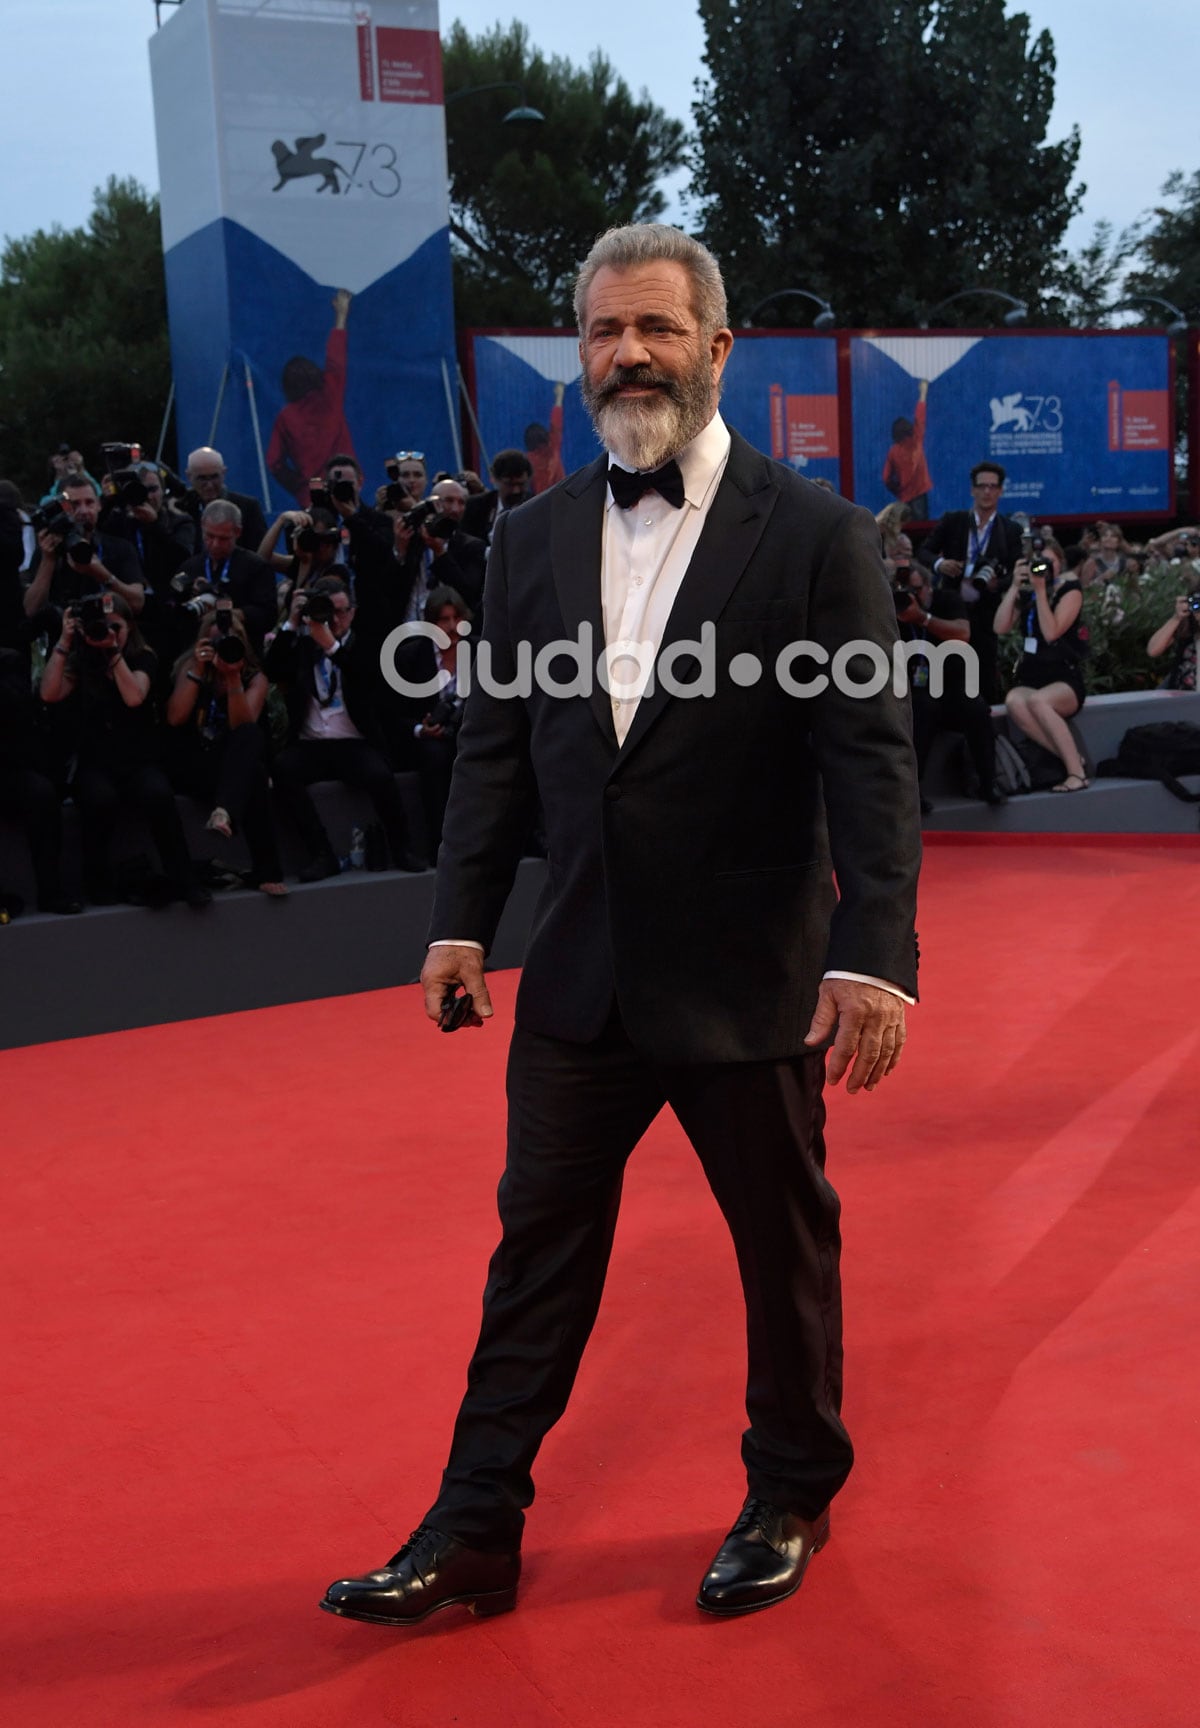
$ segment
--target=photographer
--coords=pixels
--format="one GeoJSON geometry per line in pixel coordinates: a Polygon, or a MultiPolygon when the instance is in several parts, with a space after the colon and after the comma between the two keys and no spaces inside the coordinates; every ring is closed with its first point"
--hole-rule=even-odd
{"type": "Polygon", "coordinates": [[[1175,659],[1160,688],[1175,690],[1195,691],[1198,687],[1197,674],[1197,640],[1200,635],[1200,589],[1188,595],[1175,598],[1171,615],[1154,633],[1147,644],[1147,655],[1158,659],[1171,648],[1175,648],[1175,659]]]}
{"type": "Polygon", "coordinates": [[[275,760],[272,779],[310,854],[298,880],[311,883],[338,873],[339,865],[308,788],[319,781],[338,781],[366,789],[383,826],[396,868],[407,871],[423,871],[425,863],[410,852],[404,810],[385,751],[378,710],[384,686],[376,647],[354,629],[355,608],[346,582],[327,577],[292,597],[288,617],[276,634],[266,658],[266,672],[284,691],[289,715],[288,746],[275,760]]]}
{"type": "Polygon", "coordinates": [[[209,504],[219,501],[234,504],[239,511],[240,529],[237,545],[252,552],[261,542],[266,532],[266,525],[261,506],[255,497],[230,490],[226,485],[226,467],[221,453],[210,447],[200,447],[189,454],[186,471],[188,490],[181,501],[184,510],[199,527],[204,510],[209,504]]]}
{"type": "Polygon", "coordinates": [[[150,694],[156,663],[122,598],[104,594],[91,596],[64,611],[61,637],[48,657],[39,692],[45,704],[64,704],[77,766],[70,791],[81,815],[85,892],[94,904],[109,904],[116,898],[109,849],[120,803],[127,799],[141,811],[149,826],[174,895],[196,909],[208,904],[212,896],[197,884],[172,790],[160,763],[161,743],[150,694]]]}
{"type": "Polygon", "coordinates": [[[68,476],[57,505],[50,504],[33,516],[41,558],[24,595],[24,610],[35,635],[57,635],[61,610],[85,597],[107,592],[127,606],[131,618],[139,616],[145,604],[144,577],[135,548],[125,541],[99,529],[100,498],[91,480],[68,476]]]}
{"type": "MultiPolygon", "coordinates": [[[[378,650],[389,633],[401,624],[422,620],[429,595],[438,586],[462,584],[473,601],[481,590],[486,558],[481,543],[463,534],[452,511],[460,511],[456,495],[445,506],[440,497],[432,497],[395,513],[390,523],[388,543],[365,542],[355,572],[355,589],[359,610],[359,630],[378,650]]],[[[441,482],[459,495],[463,489],[453,482],[441,482]]]]}
{"type": "Polygon", "coordinates": [[[1064,578],[1065,554],[1055,540],[1034,536],[1030,555],[1017,560],[1010,585],[1001,600],[995,616],[995,629],[998,636],[1019,625],[1023,632],[1024,651],[1018,665],[1015,684],[1005,698],[1008,713],[1018,727],[1046,749],[1059,756],[1065,771],[1065,779],[1050,789],[1057,793],[1072,793],[1088,788],[1085,764],[1066,720],[1080,711],[1086,698],[1081,666],[1088,653],[1088,631],[1081,619],[1083,591],[1077,578],[1064,578]]]}
{"type": "Polygon", "coordinates": [[[466,531],[490,545],[497,517],[501,512],[518,506],[532,495],[533,467],[527,454],[523,450],[509,449],[498,452],[492,462],[490,471],[495,488],[470,498],[463,523],[466,531]]]}
{"type": "Polygon", "coordinates": [[[0,647],[22,648],[27,640],[21,573],[25,560],[25,519],[18,490],[10,481],[0,479],[0,647]]]}
{"type": "Polygon", "coordinates": [[[409,699],[406,705],[415,755],[411,753],[419,776],[432,858],[438,855],[465,700],[457,691],[458,624],[472,622],[472,614],[460,595],[450,586],[439,586],[427,596],[423,621],[442,630],[447,645],[443,646],[428,636],[414,637],[401,644],[395,660],[397,674],[414,687],[443,679],[440,690],[432,697],[409,699]]]}
{"type": "MultiPolygon", "coordinates": [[[[979,782],[979,797],[990,806],[1006,801],[995,783],[995,744],[990,708],[982,694],[967,695],[964,665],[956,656],[945,661],[942,694],[932,695],[928,661],[918,656],[909,662],[908,676],[913,706],[914,737],[919,777],[923,777],[931,746],[938,733],[949,730],[963,735],[979,782]]],[[[912,562],[907,536],[900,536],[890,563],[898,623],[903,641],[969,642],[969,627],[964,603],[952,588],[935,591],[925,570],[912,562]]],[[[931,806],[922,793],[922,811],[927,814],[931,806]]]]}
{"type": "Polygon", "coordinates": [[[937,523],[921,546],[921,560],[934,572],[935,588],[955,588],[966,606],[971,645],[979,657],[981,694],[990,702],[1000,699],[993,621],[1003,588],[1023,547],[1020,524],[999,512],[1006,475],[1002,465],[988,461],[976,463],[969,473],[973,501],[971,510],[947,512],[937,523]]]}
{"type": "Polygon", "coordinates": [[[19,814],[24,827],[36,884],[38,911],[66,915],[81,913],[82,906],[64,895],[61,870],[62,836],[61,800],[38,729],[26,657],[17,651],[0,646],[0,810],[19,814]]]}
{"type": "Polygon", "coordinates": [[[201,619],[194,644],[176,663],[166,717],[170,728],[169,761],[171,779],[178,790],[213,803],[206,827],[229,839],[238,827],[244,831],[251,862],[251,884],[272,898],[286,895],[271,809],[267,765],[267,737],[262,720],[269,685],[256,657],[243,620],[226,597],[201,619]]]}
{"type": "MultiPolygon", "coordinates": [[[[313,480],[310,490],[310,508],[329,513],[345,532],[340,560],[356,577],[361,558],[388,546],[391,536],[391,524],[387,512],[365,504],[361,495],[363,473],[355,458],[347,453],[331,457],[323,471],[323,481],[313,480]]],[[[398,494],[404,490],[390,483],[385,492],[398,494]]]]}
{"type": "MultiPolygon", "coordinates": [[[[238,506],[226,500],[218,500],[204,507],[200,521],[203,551],[185,563],[171,584],[177,612],[188,611],[194,616],[213,607],[219,597],[227,597],[244,618],[247,631],[257,651],[261,651],[264,635],[274,626],[278,613],[275,573],[267,562],[238,543],[243,524],[238,506]]],[[[176,651],[191,637],[195,625],[176,619],[176,651]]]]}
{"type": "Polygon", "coordinates": [[[112,474],[106,484],[106,495],[101,507],[104,532],[134,545],[149,589],[161,592],[196,549],[197,534],[195,521],[168,498],[159,468],[151,461],[141,461],[112,474]]]}

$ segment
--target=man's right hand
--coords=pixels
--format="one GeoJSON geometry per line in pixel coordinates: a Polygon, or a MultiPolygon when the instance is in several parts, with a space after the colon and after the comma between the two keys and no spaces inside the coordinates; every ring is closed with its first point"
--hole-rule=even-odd
{"type": "Polygon", "coordinates": [[[64,543],[65,531],[63,535],[52,533],[48,530],[44,529],[37,532],[37,542],[44,560],[51,563],[55,562],[64,543]]]}
{"type": "Polygon", "coordinates": [[[942,558],[940,562],[938,574],[943,577],[948,577],[952,579],[957,579],[963,574],[964,566],[962,562],[954,559],[942,558]]]}
{"type": "Polygon", "coordinates": [[[460,985],[473,997],[473,1011],[464,1024],[478,1027],[494,1013],[485,981],[483,954],[478,949],[448,944],[440,944],[429,947],[420,980],[425,996],[426,1016],[436,1024],[440,1019],[446,992],[460,985]]]}

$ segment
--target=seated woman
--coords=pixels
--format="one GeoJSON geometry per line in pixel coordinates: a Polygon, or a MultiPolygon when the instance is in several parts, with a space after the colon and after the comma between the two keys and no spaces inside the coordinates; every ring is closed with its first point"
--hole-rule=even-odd
{"type": "Polygon", "coordinates": [[[133,622],[128,604],[119,596],[105,594],[65,608],[60,639],[48,657],[40,687],[42,701],[64,705],[67,741],[77,760],[70,791],[80,814],[86,897],[96,904],[112,903],[116,895],[109,856],[120,802],[132,802],[146,818],[172,891],[195,909],[208,905],[212,894],[196,881],[173,792],[160,761],[162,742],[150,692],[157,661],[133,622]]]}
{"type": "Polygon", "coordinates": [[[1062,577],[1066,558],[1057,542],[1047,537],[1042,553],[1016,561],[1010,585],[1002,597],[993,621],[996,635],[1005,634],[1018,624],[1023,632],[1024,650],[1017,669],[1016,682],[1005,698],[1008,714],[1021,730],[1061,759],[1066,777],[1051,789],[1064,794],[1087,788],[1086,767],[1067,721],[1080,711],[1086,698],[1081,666],[1088,654],[1087,627],[1081,621],[1083,594],[1079,580],[1062,577]]]}
{"type": "Polygon", "coordinates": [[[261,719],[270,686],[255,656],[242,616],[228,600],[218,600],[215,611],[203,615],[194,645],[176,663],[166,717],[171,730],[170,774],[177,789],[214,804],[206,826],[228,838],[241,826],[250,852],[252,885],[273,898],[286,895],[271,809],[267,767],[267,739],[261,719]]]}
{"type": "Polygon", "coordinates": [[[1151,635],[1146,651],[1151,658],[1158,658],[1174,647],[1176,657],[1161,686],[1166,689],[1194,691],[1198,688],[1197,673],[1197,641],[1200,636],[1200,590],[1193,594],[1176,597],[1170,617],[1151,635]]]}
{"type": "Polygon", "coordinates": [[[1137,563],[1132,550],[1118,526],[1104,522],[1096,522],[1093,532],[1094,542],[1090,555],[1082,562],[1079,571],[1079,579],[1084,588],[1113,581],[1123,576],[1137,573],[1137,563]]]}

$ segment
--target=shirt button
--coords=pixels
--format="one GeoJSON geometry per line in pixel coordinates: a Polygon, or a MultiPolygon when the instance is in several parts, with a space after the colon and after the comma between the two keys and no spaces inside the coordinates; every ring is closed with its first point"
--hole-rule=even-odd
{"type": "Polygon", "coordinates": [[[653,518],[649,516],[644,519],[644,525],[649,526],[653,525],[653,518]]]}
{"type": "Polygon", "coordinates": [[[604,794],[605,798],[609,801],[616,801],[620,800],[622,793],[621,787],[616,784],[609,784],[605,787],[604,794]]]}

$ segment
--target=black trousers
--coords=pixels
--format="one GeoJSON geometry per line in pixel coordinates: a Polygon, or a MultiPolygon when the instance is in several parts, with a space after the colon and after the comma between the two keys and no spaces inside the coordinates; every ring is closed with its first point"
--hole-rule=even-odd
{"type": "Polygon", "coordinates": [[[389,762],[379,750],[362,739],[300,741],[288,747],[275,760],[272,767],[273,784],[311,856],[334,851],[308,788],[321,781],[338,781],[366,789],[383,829],[395,864],[408,849],[407,821],[389,762]]]}
{"type": "MultiPolygon", "coordinates": [[[[839,1199],[824,1175],[823,1056],[807,1055],[788,1062],[659,1067],[638,1056],[615,1015],[598,1041],[579,1046],[518,1030],[513,1037],[508,1069],[508,1161],[498,1189],[502,1239],[489,1267],[481,1329],[438,1498],[424,1521],[477,1547],[516,1546],[534,1493],[531,1470],[542,1439],[563,1412],[598,1310],[615,1229],[626,1159],[664,1104],[670,1104],[692,1143],[733,1237],[746,1303],[748,1348],[747,1413],[742,1452],[751,1492],[804,1517],[814,1517],[846,1481],[853,1453],[840,1417],[842,1378],[839,1199]]],[[[697,1291],[704,1292],[704,1267],[698,1266],[697,1291]]]]}
{"type": "Polygon", "coordinates": [[[80,762],[72,786],[72,795],[80,813],[85,884],[89,899],[107,898],[112,892],[110,845],[121,801],[129,801],[141,812],[151,832],[166,875],[177,894],[186,894],[194,884],[194,872],[172,788],[163,769],[156,763],[80,762]]]}
{"type": "Polygon", "coordinates": [[[61,803],[58,788],[48,776],[31,767],[0,762],[0,809],[16,809],[22,817],[34,872],[39,906],[44,909],[63,897],[61,864],[62,850],[62,826],[61,803]]]}
{"type": "Polygon", "coordinates": [[[926,692],[913,692],[914,739],[919,777],[923,776],[931,747],[939,731],[955,731],[963,734],[982,791],[986,793],[995,780],[995,739],[989,705],[982,695],[969,697],[962,693],[947,692],[935,699],[926,692]]]}
{"type": "Polygon", "coordinates": [[[251,875],[256,883],[281,880],[282,872],[270,800],[265,734],[257,723],[230,728],[209,744],[190,738],[179,741],[169,763],[171,778],[177,789],[223,807],[243,832],[251,858],[251,875]]]}

